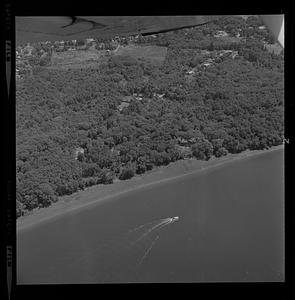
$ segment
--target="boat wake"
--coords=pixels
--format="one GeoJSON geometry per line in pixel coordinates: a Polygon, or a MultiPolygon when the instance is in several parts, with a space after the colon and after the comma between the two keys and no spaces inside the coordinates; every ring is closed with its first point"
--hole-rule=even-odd
{"type": "Polygon", "coordinates": [[[179,220],[178,216],[155,220],[144,224],[143,224],[131,229],[117,237],[112,238],[95,249],[92,250],[75,262],[76,265],[83,265],[87,272],[92,273],[90,281],[97,282],[111,283],[114,282],[132,282],[135,278],[137,271],[145,262],[160,239],[160,235],[164,234],[165,228],[179,220]]]}

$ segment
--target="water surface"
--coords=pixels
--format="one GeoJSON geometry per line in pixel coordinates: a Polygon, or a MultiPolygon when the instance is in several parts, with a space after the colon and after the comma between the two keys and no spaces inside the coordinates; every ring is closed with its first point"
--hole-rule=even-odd
{"type": "Polygon", "coordinates": [[[230,163],[198,173],[184,176],[175,180],[140,189],[62,216],[18,232],[17,239],[17,280],[18,284],[45,283],[92,283],[115,282],[207,282],[240,281],[284,281],[284,216],[283,171],[283,150],[277,150],[230,163]],[[179,216],[178,221],[170,222],[168,218],[179,216]]]}

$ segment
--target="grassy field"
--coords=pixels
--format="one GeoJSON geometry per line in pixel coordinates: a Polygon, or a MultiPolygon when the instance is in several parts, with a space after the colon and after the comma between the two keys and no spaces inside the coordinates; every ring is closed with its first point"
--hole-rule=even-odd
{"type": "MultiPolygon", "coordinates": [[[[102,50],[88,49],[90,50],[79,50],[73,51],[57,52],[53,53],[51,60],[51,64],[48,68],[59,69],[71,69],[90,68],[88,67],[94,68],[98,67],[102,63],[106,62],[110,56],[106,55],[106,51],[102,50]]],[[[167,51],[167,47],[151,46],[145,46],[130,45],[122,47],[122,45],[116,49],[116,51],[111,52],[111,55],[130,56],[136,59],[145,59],[158,66],[162,64],[166,56],[167,51]]]]}
{"type": "Polygon", "coordinates": [[[59,52],[53,53],[51,60],[51,68],[74,69],[79,68],[98,67],[101,63],[107,60],[106,54],[105,56],[105,51],[92,50],[88,50],[81,50],[71,51],[59,52]]]}
{"type": "Polygon", "coordinates": [[[150,60],[153,64],[157,65],[161,65],[165,59],[167,52],[167,47],[153,46],[145,46],[129,45],[127,46],[121,47],[113,54],[115,55],[126,56],[130,56],[137,59],[143,59],[150,60]]]}

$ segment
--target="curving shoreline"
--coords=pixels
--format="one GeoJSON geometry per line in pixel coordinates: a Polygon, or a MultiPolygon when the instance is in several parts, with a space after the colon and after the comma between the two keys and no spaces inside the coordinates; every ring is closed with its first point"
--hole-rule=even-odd
{"type": "Polygon", "coordinates": [[[259,155],[273,151],[284,149],[284,145],[279,145],[266,150],[247,150],[238,154],[232,154],[219,158],[213,158],[208,161],[200,161],[193,159],[182,160],[172,163],[167,166],[157,168],[149,172],[126,181],[116,181],[110,185],[96,185],[68,196],[61,197],[59,201],[49,206],[51,207],[34,210],[30,213],[17,219],[17,231],[21,231],[33,227],[38,224],[46,222],[83,209],[93,205],[96,205],[119,197],[125,194],[146,188],[150,188],[158,184],[162,184],[193,174],[200,173],[217,168],[235,161],[259,155]]]}

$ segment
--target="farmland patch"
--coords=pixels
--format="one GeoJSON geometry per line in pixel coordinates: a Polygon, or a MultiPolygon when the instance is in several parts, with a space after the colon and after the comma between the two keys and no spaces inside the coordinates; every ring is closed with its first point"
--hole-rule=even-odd
{"type": "Polygon", "coordinates": [[[158,66],[162,64],[165,59],[167,52],[167,47],[153,46],[147,46],[127,45],[129,46],[120,47],[114,54],[114,55],[125,56],[130,56],[136,59],[143,59],[148,60],[154,64],[158,66]]]}
{"type": "Polygon", "coordinates": [[[51,66],[50,68],[73,69],[79,68],[98,67],[101,63],[106,62],[107,58],[106,51],[90,50],[78,50],[74,51],[57,52],[52,54],[51,62],[51,66]]]}

